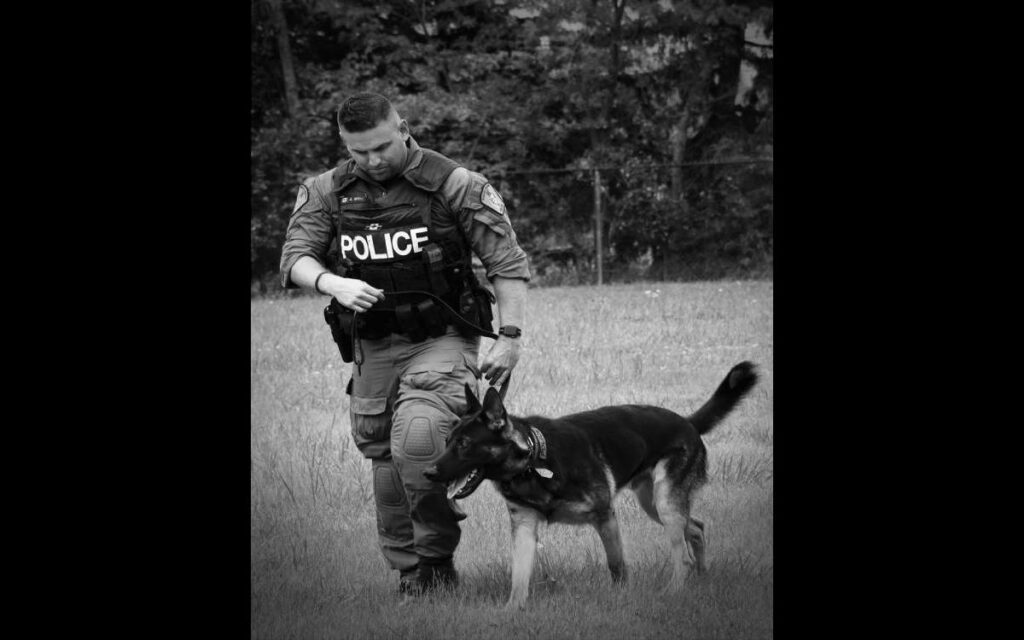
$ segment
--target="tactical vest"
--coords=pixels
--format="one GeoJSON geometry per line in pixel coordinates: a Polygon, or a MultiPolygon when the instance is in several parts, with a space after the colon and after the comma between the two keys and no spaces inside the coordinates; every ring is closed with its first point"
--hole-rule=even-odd
{"type": "MultiPolygon", "coordinates": [[[[481,290],[472,271],[470,246],[456,219],[445,228],[434,214],[443,204],[436,194],[458,164],[436,152],[423,148],[423,158],[419,165],[388,185],[387,189],[365,180],[354,172],[355,166],[351,159],[335,172],[333,194],[336,199],[335,232],[338,261],[346,267],[346,277],[358,278],[385,292],[384,300],[376,303],[369,312],[356,316],[360,334],[368,338],[378,338],[393,332],[406,334],[414,341],[441,335],[449,324],[454,324],[464,333],[474,333],[447,308],[422,291],[437,296],[469,323],[491,330],[490,320],[484,317],[477,299],[481,290]]],[[[491,313],[487,303],[486,316],[491,313]]]]}

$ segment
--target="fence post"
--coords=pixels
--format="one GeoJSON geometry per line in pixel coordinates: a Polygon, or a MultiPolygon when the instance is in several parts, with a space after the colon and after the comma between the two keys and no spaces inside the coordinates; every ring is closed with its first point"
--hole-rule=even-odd
{"type": "Polygon", "coordinates": [[[600,174],[599,169],[595,167],[593,171],[594,201],[595,233],[596,254],[597,268],[597,285],[603,285],[603,271],[602,228],[603,224],[602,215],[600,174]]]}

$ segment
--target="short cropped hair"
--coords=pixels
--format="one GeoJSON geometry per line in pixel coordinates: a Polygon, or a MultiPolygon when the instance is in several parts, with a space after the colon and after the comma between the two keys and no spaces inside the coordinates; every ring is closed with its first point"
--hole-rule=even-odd
{"type": "Polygon", "coordinates": [[[370,92],[361,92],[346,99],[339,108],[337,114],[338,125],[345,130],[354,133],[360,132],[375,128],[380,123],[387,120],[394,109],[389,100],[382,95],[370,92]]]}

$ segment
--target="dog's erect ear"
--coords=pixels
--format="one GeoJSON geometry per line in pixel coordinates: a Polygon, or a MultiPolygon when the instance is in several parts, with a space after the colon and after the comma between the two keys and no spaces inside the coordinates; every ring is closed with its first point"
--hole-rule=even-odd
{"type": "Polygon", "coordinates": [[[511,421],[505,420],[505,427],[502,432],[503,438],[510,442],[518,448],[521,453],[527,453],[530,451],[530,447],[524,435],[519,431],[513,427],[511,421]]]}
{"type": "Polygon", "coordinates": [[[499,394],[497,390],[493,387],[488,387],[483,403],[483,411],[487,418],[489,427],[493,430],[505,429],[506,415],[507,415],[499,394]]]}
{"type": "Polygon", "coordinates": [[[482,408],[472,389],[468,383],[464,383],[465,389],[467,408],[467,414],[477,413],[482,408]]]}
{"type": "Polygon", "coordinates": [[[489,387],[484,398],[483,411],[488,420],[488,426],[494,431],[499,431],[502,437],[516,446],[522,453],[530,452],[530,447],[524,435],[517,430],[513,428],[511,420],[509,420],[500,395],[496,388],[489,387]]]}

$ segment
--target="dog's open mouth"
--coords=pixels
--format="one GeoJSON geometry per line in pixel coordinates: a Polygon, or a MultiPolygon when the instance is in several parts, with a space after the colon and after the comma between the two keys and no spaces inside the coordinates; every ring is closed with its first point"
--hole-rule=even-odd
{"type": "Polygon", "coordinates": [[[453,498],[457,500],[467,497],[475,491],[481,483],[483,479],[483,475],[479,469],[474,469],[462,477],[453,481],[448,484],[447,495],[449,499],[453,498]]]}

